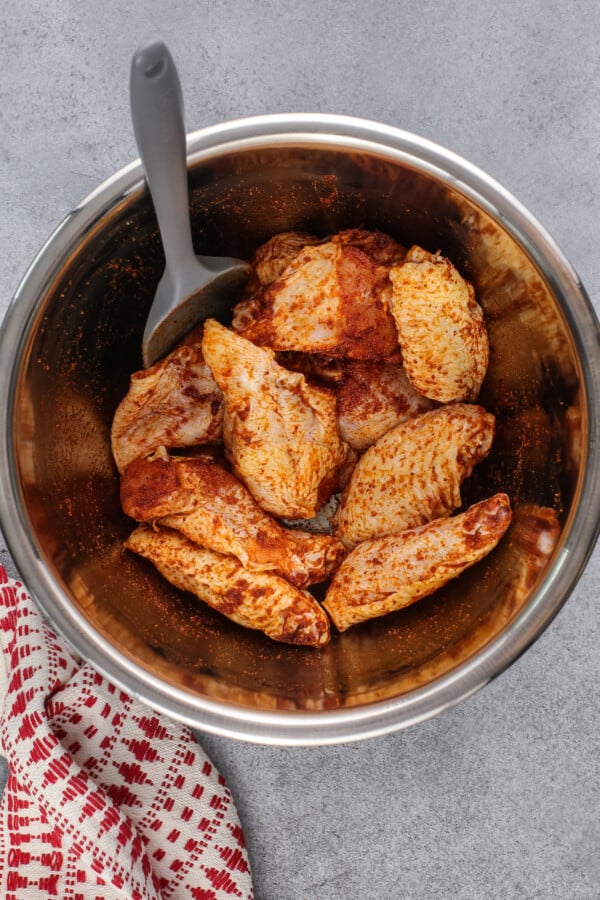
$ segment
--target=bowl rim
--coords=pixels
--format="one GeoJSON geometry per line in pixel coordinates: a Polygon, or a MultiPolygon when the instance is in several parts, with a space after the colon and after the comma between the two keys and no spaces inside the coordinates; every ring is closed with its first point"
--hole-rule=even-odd
{"type": "Polygon", "coordinates": [[[94,227],[145,188],[140,159],[132,161],[93,190],[54,230],[27,269],[0,325],[0,383],[6,386],[0,394],[0,477],[5,501],[0,507],[0,525],[12,556],[40,610],[77,653],[117,685],[156,710],[200,730],[232,738],[271,745],[304,746],[341,743],[374,737],[410,726],[441,713],[475,693],[514,662],[539,637],[565,603],[584,570],[600,532],[600,456],[594,452],[600,441],[600,420],[591,398],[600,396],[600,327],[593,306],[578,276],[543,226],[516,198],[485,172],[446,148],[420,136],[370,120],[326,114],[290,113],[247,117],[192,131],[187,138],[189,166],[235,151],[287,145],[365,151],[398,162],[443,181],[490,214],[524,248],[558,299],[580,362],[588,441],[582,449],[583,465],[573,503],[559,545],[532,598],[500,634],[463,663],[428,684],[398,696],[357,706],[315,712],[248,709],[197,694],[162,680],[118,650],[79,612],[54,578],[30,532],[18,479],[13,427],[15,390],[23,358],[46,293],[66,260],[94,227]]]}

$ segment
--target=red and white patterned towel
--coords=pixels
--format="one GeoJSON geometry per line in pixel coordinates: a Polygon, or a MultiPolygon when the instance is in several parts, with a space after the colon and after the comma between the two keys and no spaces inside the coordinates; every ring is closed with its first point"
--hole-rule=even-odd
{"type": "Polygon", "coordinates": [[[5,900],[29,900],[58,897],[62,900],[179,900],[252,899],[252,882],[242,831],[229,789],[187,729],[154,712],[122,692],[74,655],[49,627],[20,583],[11,581],[0,566],[0,704],[3,708],[0,724],[1,748],[9,763],[10,775],[0,802],[0,896],[5,900]]]}

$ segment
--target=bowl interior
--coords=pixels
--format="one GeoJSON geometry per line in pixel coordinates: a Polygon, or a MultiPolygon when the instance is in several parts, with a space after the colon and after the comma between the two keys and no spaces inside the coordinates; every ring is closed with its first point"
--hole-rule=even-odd
{"type": "Polygon", "coordinates": [[[581,466],[579,447],[585,424],[581,374],[570,329],[548,279],[506,229],[477,202],[433,175],[374,150],[342,148],[322,143],[287,142],[285,146],[240,147],[190,159],[190,185],[194,240],[197,252],[248,257],[259,244],[276,232],[297,228],[323,236],[351,226],[382,229],[406,245],[415,243],[448,256],[474,285],[486,313],[492,358],[480,401],[497,416],[497,437],[491,454],[463,486],[465,505],[503,489],[511,496],[515,520],[506,538],[490,556],[433,596],[405,610],[337,635],[324,650],[290,648],[238,627],[167,584],[148,564],[121,549],[133,525],[120,510],[118,477],[110,454],[109,431],[114,410],[127,390],[130,373],[141,367],[141,337],[147,312],[164,262],[150,198],[139,180],[66,249],[41,301],[25,342],[15,393],[15,453],[25,512],[41,556],[72,603],[127,658],[175,688],[237,706],[265,710],[317,710],[359,706],[403,694],[452,670],[492,640],[530,599],[542,569],[531,566],[530,524],[541,506],[553,508],[563,529],[573,508],[581,466]]]}

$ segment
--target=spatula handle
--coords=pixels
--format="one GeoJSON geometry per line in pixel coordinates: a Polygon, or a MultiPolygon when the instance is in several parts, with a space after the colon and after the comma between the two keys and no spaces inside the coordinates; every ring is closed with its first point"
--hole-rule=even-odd
{"type": "Polygon", "coordinates": [[[130,97],[132,121],[136,140],[158,221],[168,269],[175,272],[194,255],[190,226],[185,133],[182,90],[176,67],[167,46],[161,41],[155,41],[137,50],[132,59],[130,78],[130,97]]]}

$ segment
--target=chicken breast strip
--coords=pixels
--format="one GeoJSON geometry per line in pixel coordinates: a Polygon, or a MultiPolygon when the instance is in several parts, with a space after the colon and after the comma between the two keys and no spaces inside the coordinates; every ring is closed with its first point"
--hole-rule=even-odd
{"type": "Polygon", "coordinates": [[[390,268],[390,278],[392,283],[391,308],[397,327],[407,374],[415,389],[434,400],[441,402],[476,400],[489,363],[489,346],[483,311],[476,301],[473,286],[463,278],[450,261],[438,254],[432,254],[414,245],[408,252],[402,265],[390,268]]]}
{"type": "Polygon", "coordinates": [[[212,550],[237,557],[247,570],[254,572],[274,571],[298,587],[327,580],[345,556],[345,549],[339,540],[331,536],[286,529],[261,509],[243,484],[232,474],[211,459],[172,457],[162,454],[149,459],[138,459],[129,466],[121,479],[121,501],[124,512],[140,522],[151,522],[177,530],[195,543],[212,550]]]}
{"type": "Polygon", "coordinates": [[[324,606],[338,630],[343,631],[357,623],[401,609],[431,594],[480,560],[496,546],[510,524],[512,514],[508,496],[501,493],[474,505],[454,517],[438,519],[425,525],[383,538],[362,542],[350,553],[334,577],[326,595],[324,606]]]}
{"type": "Polygon", "coordinates": [[[372,445],[359,460],[351,476],[334,519],[334,532],[349,548],[364,540],[380,537],[420,525],[439,517],[448,515],[461,505],[460,487],[462,482],[488,453],[492,443],[495,419],[480,406],[469,404],[451,404],[413,417],[393,428],[372,445]]]}
{"type": "Polygon", "coordinates": [[[132,373],[128,392],[119,405],[114,416],[111,431],[112,453],[121,474],[133,459],[148,455],[162,445],[168,448],[179,448],[220,441],[222,437],[223,401],[221,392],[214,380],[202,354],[201,342],[181,345],[150,368],[132,373]]]}
{"type": "Polygon", "coordinates": [[[262,631],[273,640],[304,646],[324,646],[330,638],[329,620],[321,607],[311,594],[293,586],[283,579],[270,573],[250,573],[236,559],[198,546],[176,531],[162,528],[156,530],[148,525],[139,525],[123,546],[149,560],[166,579],[178,589],[190,592],[216,610],[242,626],[262,631]]]}
{"type": "Polygon", "coordinates": [[[273,352],[257,346],[213,320],[206,320],[202,350],[214,377],[225,397],[224,440],[227,455],[235,470],[262,508],[273,515],[291,518],[312,517],[338,486],[340,472],[348,459],[349,449],[340,437],[337,426],[334,394],[328,389],[309,385],[303,375],[288,371],[276,363],[273,352]]]}

